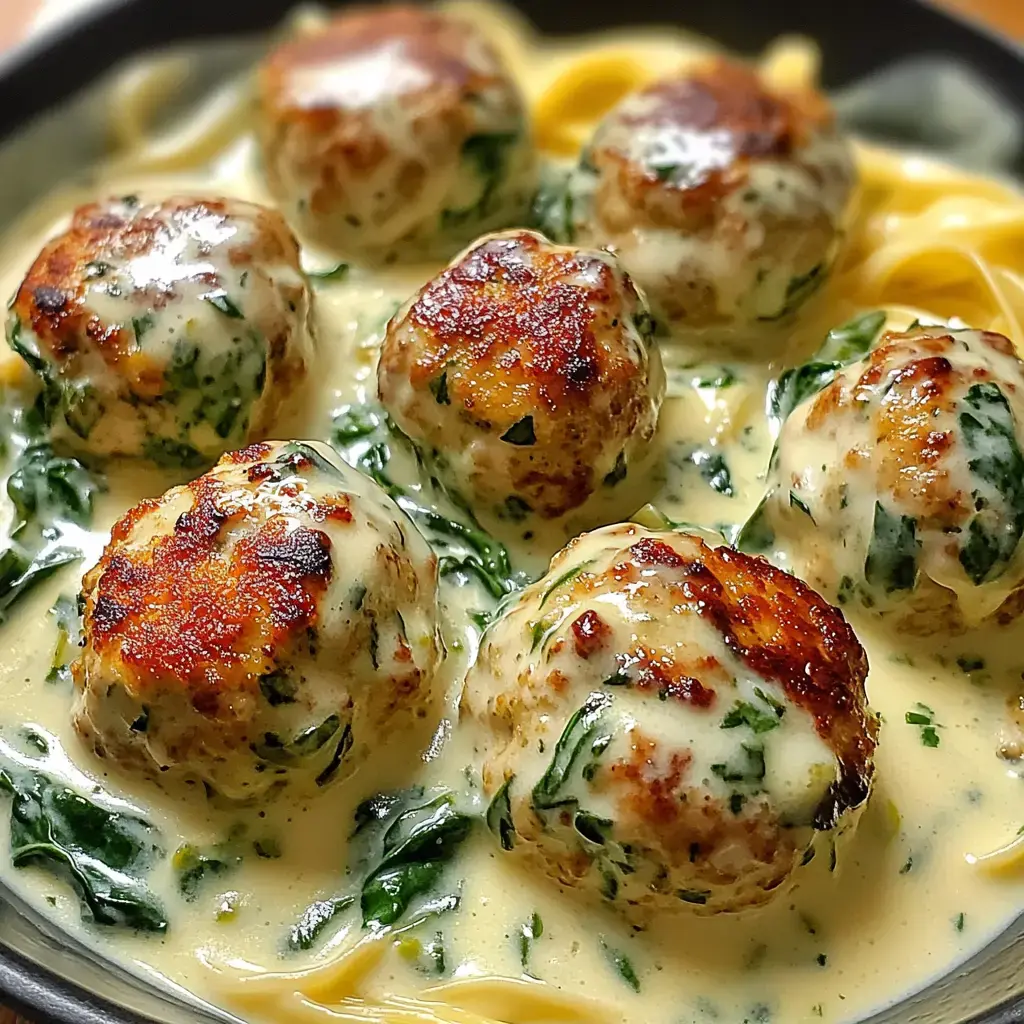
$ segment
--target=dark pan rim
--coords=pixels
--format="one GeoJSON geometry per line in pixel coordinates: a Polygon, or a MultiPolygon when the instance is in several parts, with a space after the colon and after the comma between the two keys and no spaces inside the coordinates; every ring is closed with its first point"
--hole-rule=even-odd
{"type": "MultiPolygon", "coordinates": [[[[198,0],[177,0],[173,6],[156,0],[97,0],[96,6],[75,13],[0,56],[0,89],[19,97],[16,105],[0,105],[0,141],[106,74],[113,66],[149,49],[192,39],[235,37],[268,28],[292,4],[276,0],[257,0],[246,4],[248,20],[229,4],[198,0]],[[115,54],[115,60],[88,59],[88,54],[115,54]]],[[[0,938],[0,997],[5,1005],[41,1024],[156,1024],[155,1020],[100,996],[9,947],[0,938]]],[[[954,53],[968,48],[983,62],[990,62],[1005,85],[1013,79],[1018,102],[1024,105],[1024,43],[1017,43],[960,12],[938,7],[936,0],[888,0],[890,28],[901,32],[904,23],[926,28],[926,46],[940,38],[946,41],[932,48],[954,53]]],[[[1021,1024],[1024,1020],[1024,993],[1007,997],[962,1024],[1021,1024]]],[[[131,974],[132,985],[157,993],[169,1004],[183,1005],[170,993],[131,974]]],[[[706,23],[714,19],[713,4],[698,5],[687,12],[686,22],[692,13],[706,23]]],[[[831,8],[817,0],[796,0],[788,5],[806,11],[816,7],[831,8]]],[[[837,7],[836,17],[849,22],[857,3],[837,7]]],[[[704,23],[693,27],[704,35],[716,35],[704,23]]]]}

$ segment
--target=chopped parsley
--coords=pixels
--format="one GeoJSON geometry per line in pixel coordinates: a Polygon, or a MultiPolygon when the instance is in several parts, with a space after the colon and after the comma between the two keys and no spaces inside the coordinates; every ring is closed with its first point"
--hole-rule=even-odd
{"type": "Polygon", "coordinates": [[[910,725],[914,725],[920,727],[920,737],[923,745],[930,748],[939,747],[940,739],[937,729],[942,727],[936,722],[934,710],[921,703],[917,703],[914,710],[906,711],[905,716],[905,722],[910,725]]]}

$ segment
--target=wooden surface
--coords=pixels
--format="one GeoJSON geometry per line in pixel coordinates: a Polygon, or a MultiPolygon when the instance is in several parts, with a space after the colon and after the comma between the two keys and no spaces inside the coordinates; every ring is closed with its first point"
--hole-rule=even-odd
{"type": "MultiPolygon", "coordinates": [[[[38,23],[52,21],[69,7],[78,5],[84,1],[80,0],[73,5],[66,0],[0,0],[0,49],[10,46],[31,32],[38,23]]],[[[942,4],[958,12],[978,19],[1018,40],[1024,41],[1024,0],[941,0],[942,4]]],[[[13,1012],[0,1006],[0,1024],[30,1024],[13,1012]]]]}
{"type": "Polygon", "coordinates": [[[1024,0],[941,0],[941,4],[957,12],[977,19],[1020,41],[1024,41],[1024,0]]]}

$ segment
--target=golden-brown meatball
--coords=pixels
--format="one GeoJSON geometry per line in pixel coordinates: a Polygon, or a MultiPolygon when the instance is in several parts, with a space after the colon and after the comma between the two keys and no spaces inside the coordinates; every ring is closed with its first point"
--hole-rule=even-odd
{"type": "Polygon", "coordinates": [[[653,84],[622,101],[603,121],[568,182],[568,194],[548,211],[554,236],[611,249],[650,299],[656,315],[681,334],[750,343],[764,324],[790,314],[827,277],[840,235],[842,217],[855,176],[850,147],[835,130],[827,102],[811,89],[783,93],[768,86],[752,68],[719,58],[653,84]]]}
{"type": "Polygon", "coordinates": [[[260,72],[261,136],[270,188],[304,234],[348,254],[377,260],[431,253],[446,256],[480,232],[515,223],[524,213],[533,189],[532,155],[522,98],[495,51],[474,26],[441,12],[408,6],[383,6],[344,12],[318,30],[284,43],[267,58],[260,72]]]}
{"type": "Polygon", "coordinates": [[[400,429],[434,462],[448,486],[463,492],[483,510],[513,519],[558,517],[617,497],[635,507],[643,501],[637,490],[637,470],[654,434],[665,383],[658,348],[651,343],[651,320],[643,300],[612,257],[605,252],[553,245],[535,232],[518,231],[486,237],[459,256],[390,322],[379,361],[379,396],[400,429]]]}
{"type": "Polygon", "coordinates": [[[438,631],[435,558],[410,522],[375,484],[338,461],[329,448],[296,442],[265,442],[225,455],[207,475],[132,508],[115,526],[101,560],[84,578],[83,652],[72,668],[76,684],[75,727],[97,753],[138,771],[198,778],[229,798],[255,797],[284,782],[324,785],[371,750],[384,734],[425,713],[443,650],[438,631]]]}
{"type": "Polygon", "coordinates": [[[13,299],[7,326],[8,341],[41,379],[55,442],[80,454],[140,456],[165,465],[195,467],[210,463],[226,449],[265,435],[278,409],[305,374],[312,351],[308,327],[309,290],[300,268],[298,245],[281,217],[272,210],[234,199],[175,197],[151,204],[130,196],[77,208],[67,229],[43,247],[13,299]]]}
{"type": "Polygon", "coordinates": [[[836,601],[869,609],[916,633],[959,631],[994,614],[1004,619],[1020,614],[1024,564],[1020,541],[1024,530],[1024,367],[1006,337],[990,332],[927,327],[903,333],[887,332],[867,358],[843,368],[826,388],[797,407],[782,427],[764,514],[776,546],[796,573],[836,601]]]}
{"type": "Polygon", "coordinates": [[[627,523],[580,536],[555,557],[546,576],[527,589],[485,636],[478,660],[468,677],[461,707],[475,734],[490,824],[504,847],[565,884],[603,897],[628,912],[684,907],[707,913],[738,910],[769,901],[809,856],[817,832],[843,828],[869,795],[877,726],[865,698],[866,655],[842,615],[795,578],[758,559],[724,547],[711,548],[694,534],[653,532],[627,523]]]}

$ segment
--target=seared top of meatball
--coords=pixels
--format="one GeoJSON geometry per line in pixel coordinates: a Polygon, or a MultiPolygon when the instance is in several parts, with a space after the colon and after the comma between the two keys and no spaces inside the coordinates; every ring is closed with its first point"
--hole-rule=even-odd
{"type": "MultiPolygon", "coordinates": [[[[749,672],[779,685],[789,701],[812,715],[817,732],[837,757],[844,774],[840,787],[833,794],[835,805],[823,811],[826,818],[860,802],[865,796],[862,774],[874,751],[876,725],[864,706],[863,688],[868,668],[866,654],[841,613],[803,583],[759,557],[752,557],[725,546],[713,548],[692,534],[657,535],[627,527],[636,538],[621,550],[609,568],[591,573],[586,563],[572,581],[551,594],[552,615],[563,605],[575,609],[578,602],[607,601],[611,595],[641,613],[628,649],[606,648],[614,663],[607,665],[617,685],[627,685],[665,701],[675,701],[697,708],[712,708],[720,703],[715,678],[731,679],[731,673],[708,650],[680,643],[675,617],[681,613],[696,615],[720,637],[726,648],[749,672]]],[[[576,656],[587,661],[606,646],[598,604],[592,604],[569,625],[576,656]]]]}
{"type": "Polygon", "coordinates": [[[234,279],[248,270],[253,274],[265,274],[268,268],[291,275],[300,284],[298,246],[282,218],[272,210],[238,200],[174,197],[155,204],[143,204],[132,196],[78,207],[67,230],[44,246],[15,295],[11,310],[34,334],[53,362],[64,362],[85,351],[98,353],[105,363],[118,366],[140,395],[159,394],[165,385],[164,367],[153,358],[154,350],[170,343],[175,324],[171,321],[172,304],[189,299],[206,299],[210,317],[240,319],[242,298],[234,279]],[[137,314],[141,307],[152,311],[146,315],[137,314]]]}
{"type": "Polygon", "coordinates": [[[622,286],[635,297],[633,286],[598,252],[552,246],[534,232],[520,231],[492,237],[471,248],[422,290],[403,319],[406,327],[415,333],[418,350],[410,375],[414,387],[439,387],[438,380],[443,374],[447,402],[460,406],[471,418],[509,427],[540,407],[553,413],[586,406],[596,391],[632,387],[639,360],[632,358],[628,346],[610,344],[607,337],[632,336],[637,344],[649,334],[650,324],[645,312],[635,324],[622,322],[624,313],[614,299],[622,286]]]}
{"type": "MultiPolygon", "coordinates": [[[[288,488],[238,490],[236,481],[208,473],[188,485],[195,504],[178,518],[173,533],[148,537],[144,519],[159,508],[159,500],[145,500],[130,510],[113,528],[111,543],[100,562],[101,586],[91,621],[93,647],[100,653],[109,645],[118,645],[122,659],[134,668],[138,688],[170,676],[223,691],[242,688],[272,668],[277,651],[312,625],[317,616],[317,603],[332,578],[331,542],[326,533],[294,522],[293,516],[350,523],[353,515],[344,494],[318,498],[298,486],[294,473],[310,463],[308,456],[298,451],[291,458],[291,472],[262,461],[247,468],[248,483],[256,485],[278,473],[291,479],[288,488]],[[231,560],[216,557],[224,548],[226,532],[244,530],[231,560]],[[258,517],[258,524],[246,531],[246,520],[258,517]]],[[[259,444],[224,456],[218,466],[247,463],[268,453],[269,445],[259,444]]]]}
{"type": "Polygon", "coordinates": [[[275,49],[262,68],[264,96],[277,108],[292,106],[298,111],[325,113],[338,107],[357,111],[393,98],[402,98],[429,93],[434,102],[443,102],[455,117],[464,98],[505,79],[493,50],[471,25],[442,13],[414,6],[395,5],[346,11],[329,22],[323,29],[298,36],[275,49]],[[323,74],[328,65],[332,73],[323,74]]]}
{"type": "Polygon", "coordinates": [[[617,167],[619,190],[637,210],[656,203],[648,212],[656,225],[689,228],[714,214],[714,205],[726,195],[746,187],[752,166],[764,160],[799,161],[801,150],[808,145],[816,132],[832,127],[832,114],[823,96],[810,89],[781,92],[770,88],[751,67],[725,59],[716,59],[678,77],[658,81],[623,102],[602,125],[596,137],[592,157],[599,164],[607,161],[617,167]],[[667,192],[675,197],[670,205],[661,197],[667,192]]]}
{"type": "MultiPolygon", "coordinates": [[[[172,681],[193,691],[193,700],[229,706],[232,692],[255,689],[258,679],[274,669],[336,609],[320,607],[341,563],[348,564],[356,582],[370,579],[374,545],[366,540],[382,535],[409,549],[426,566],[435,564],[422,541],[394,507],[377,512],[366,500],[387,501],[361,493],[372,488],[358,474],[335,466],[307,444],[258,443],[224,456],[214,470],[162,499],[142,501],[119,520],[101,560],[85,579],[90,598],[89,641],[93,656],[116,655],[128,688],[137,694],[172,681]],[[337,542],[350,535],[351,549],[341,550],[337,542]]],[[[416,624],[420,612],[406,608],[405,618],[416,624]]],[[[406,644],[405,661],[415,660],[406,644]]]]}

